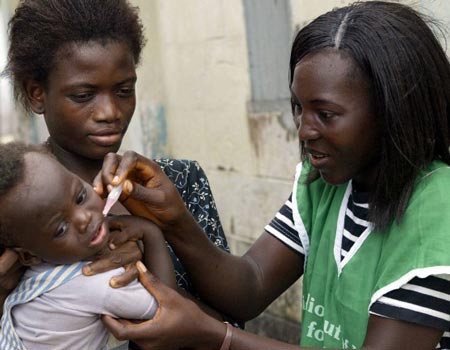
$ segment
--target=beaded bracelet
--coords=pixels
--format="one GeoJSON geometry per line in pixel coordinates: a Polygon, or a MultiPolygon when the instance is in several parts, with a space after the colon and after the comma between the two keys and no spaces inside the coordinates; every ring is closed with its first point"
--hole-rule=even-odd
{"type": "Polygon", "coordinates": [[[224,322],[226,325],[226,334],[224,338],[223,342],[219,350],[229,350],[231,344],[233,332],[233,326],[228,322],[224,322]]]}

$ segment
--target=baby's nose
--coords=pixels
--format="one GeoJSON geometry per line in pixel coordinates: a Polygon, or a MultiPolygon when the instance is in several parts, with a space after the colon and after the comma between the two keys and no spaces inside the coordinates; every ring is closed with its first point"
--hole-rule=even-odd
{"type": "Polygon", "coordinates": [[[84,210],[80,208],[76,213],[75,218],[76,225],[78,228],[79,233],[84,234],[87,232],[87,229],[92,219],[92,215],[91,211],[87,210],[84,210]]]}

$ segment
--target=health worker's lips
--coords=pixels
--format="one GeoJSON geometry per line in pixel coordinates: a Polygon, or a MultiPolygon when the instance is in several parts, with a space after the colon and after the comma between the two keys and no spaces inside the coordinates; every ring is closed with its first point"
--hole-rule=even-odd
{"type": "Polygon", "coordinates": [[[306,149],[306,151],[309,155],[309,159],[311,163],[312,166],[317,169],[324,167],[329,160],[329,155],[325,153],[321,152],[311,149],[306,149]]]}
{"type": "Polygon", "coordinates": [[[105,222],[102,222],[101,224],[92,236],[90,241],[89,243],[89,247],[94,247],[100,245],[106,240],[108,235],[108,231],[105,226],[105,222]]]}
{"type": "Polygon", "coordinates": [[[123,135],[121,131],[110,131],[106,132],[103,132],[95,134],[90,134],[89,137],[91,141],[98,145],[103,146],[111,146],[116,144],[120,142],[122,138],[123,135]]]}

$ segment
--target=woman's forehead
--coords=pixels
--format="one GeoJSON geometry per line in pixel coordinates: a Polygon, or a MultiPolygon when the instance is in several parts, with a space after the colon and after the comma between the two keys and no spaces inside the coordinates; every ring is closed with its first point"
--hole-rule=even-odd
{"type": "Polygon", "coordinates": [[[297,64],[294,71],[294,77],[291,89],[295,95],[295,90],[301,87],[309,88],[303,82],[314,80],[323,88],[350,88],[359,87],[366,84],[367,80],[356,62],[351,56],[341,50],[329,49],[311,53],[302,58],[297,64]]]}
{"type": "Polygon", "coordinates": [[[64,84],[70,81],[72,84],[79,80],[83,81],[93,79],[110,79],[114,80],[127,79],[131,78],[135,76],[135,63],[133,55],[128,44],[122,41],[109,41],[105,42],[95,41],[91,41],[83,43],[71,43],[61,48],[58,53],[52,70],[49,74],[49,82],[59,82],[64,84]]]}

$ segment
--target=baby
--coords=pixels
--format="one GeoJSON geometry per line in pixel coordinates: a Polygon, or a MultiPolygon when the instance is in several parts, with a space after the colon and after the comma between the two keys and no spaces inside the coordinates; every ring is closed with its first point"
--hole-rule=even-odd
{"type": "MultiPolygon", "coordinates": [[[[29,267],[21,283],[10,295],[4,305],[0,343],[0,349],[108,349],[108,333],[98,315],[104,314],[130,319],[149,319],[153,317],[157,308],[155,300],[136,280],[126,287],[115,289],[109,286],[109,278],[120,273],[119,269],[88,277],[81,274],[81,267],[108,248],[109,230],[108,219],[103,216],[104,200],[98,196],[91,186],[66,169],[50,154],[40,147],[17,142],[0,146],[0,243],[16,250],[23,264],[29,267]]],[[[152,266],[156,274],[174,270],[166,267],[172,264],[162,235],[158,228],[148,220],[127,215],[123,221],[132,220],[142,232],[142,240],[144,244],[144,262],[152,266]],[[157,251],[158,262],[151,254],[157,251]]],[[[175,284],[175,276],[164,276],[165,281],[175,284]]]]}

